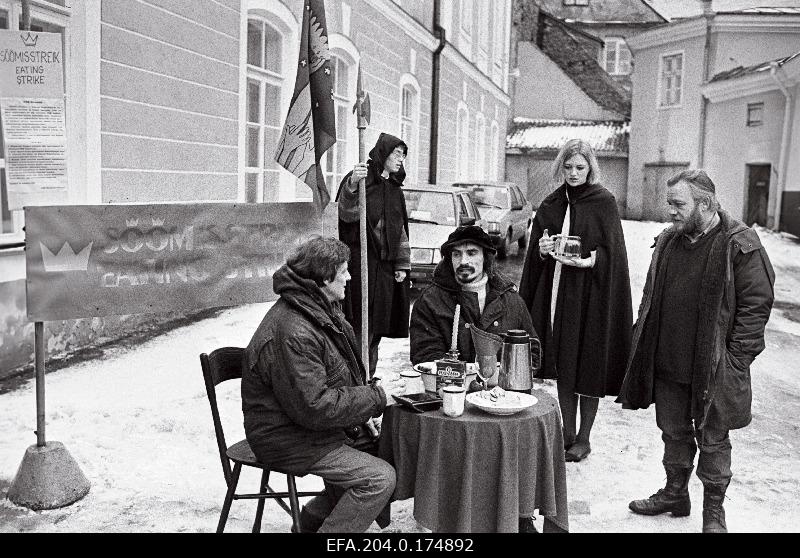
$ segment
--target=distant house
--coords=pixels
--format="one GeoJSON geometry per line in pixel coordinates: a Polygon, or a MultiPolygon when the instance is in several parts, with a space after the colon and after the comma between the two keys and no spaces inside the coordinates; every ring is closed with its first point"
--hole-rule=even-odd
{"type": "Polygon", "coordinates": [[[741,215],[747,224],[757,224],[787,231],[800,236],[800,138],[800,115],[796,100],[800,94],[800,44],[797,51],[789,56],[746,67],[738,67],[718,74],[702,87],[702,94],[709,100],[706,131],[706,166],[719,184],[745,185],[742,192],[741,215]],[[733,160],[740,164],[727,164],[733,160]]]}
{"type": "Polygon", "coordinates": [[[735,216],[772,227],[780,220],[780,190],[800,190],[797,180],[800,150],[791,148],[794,104],[786,101],[787,96],[797,98],[796,79],[790,75],[795,66],[791,56],[800,50],[800,8],[751,8],[728,12],[713,12],[706,2],[706,13],[679,19],[629,38],[628,43],[636,59],[632,80],[633,89],[627,205],[627,215],[633,218],[667,220],[664,187],[669,176],[684,168],[705,167],[718,187],[718,195],[723,206],[735,216]],[[770,60],[776,68],[774,77],[770,71],[770,60]]]}
{"type": "Polygon", "coordinates": [[[626,39],[630,36],[667,21],[660,13],[643,0],[535,0],[541,9],[580,30],[603,41],[598,54],[598,61],[604,70],[626,89],[630,91],[630,76],[633,64],[631,53],[627,46],[626,39]]]}
{"type": "Polygon", "coordinates": [[[570,139],[579,137],[587,141],[595,151],[603,176],[603,183],[615,196],[622,215],[625,208],[625,189],[628,167],[627,162],[630,125],[627,121],[614,120],[606,121],[528,119],[523,117],[516,117],[509,131],[506,146],[506,176],[509,181],[529,185],[528,193],[535,206],[552,191],[551,164],[561,147],[570,139]]]}
{"type": "MultiPolygon", "coordinates": [[[[598,134],[616,138],[627,133],[627,123],[630,112],[630,96],[627,90],[604,70],[598,62],[598,53],[604,48],[601,40],[551,15],[531,4],[518,5],[511,45],[512,68],[516,64],[516,77],[512,84],[512,121],[506,141],[506,180],[518,182],[536,207],[554,186],[544,171],[563,143],[572,138],[581,138],[591,142],[596,140],[598,134]],[[555,137],[560,144],[553,143],[555,137]]],[[[606,173],[609,179],[608,185],[624,208],[625,204],[627,173],[627,141],[615,141],[606,158],[613,168],[606,173]]]]}

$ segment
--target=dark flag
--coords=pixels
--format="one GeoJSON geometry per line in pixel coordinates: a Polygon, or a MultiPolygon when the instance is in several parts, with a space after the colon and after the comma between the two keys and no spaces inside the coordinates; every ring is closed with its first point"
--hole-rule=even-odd
{"type": "Polygon", "coordinates": [[[305,0],[303,14],[299,59],[294,92],[275,156],[276,162],[306,183],[311,188],[315,202],[321,211],[328,204],[330,196],[321,171],[320,158],[336,142],[335,118],[329,48],[323,0],[305,0]]]}

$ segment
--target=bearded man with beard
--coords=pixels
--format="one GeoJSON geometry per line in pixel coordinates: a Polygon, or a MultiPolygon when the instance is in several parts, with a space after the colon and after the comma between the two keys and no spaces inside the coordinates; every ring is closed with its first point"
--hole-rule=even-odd
{"type": "MultiPolygon", "coordinates": [[[[435,270],[431,284],[423,291],[413,307],[410,322],[410,358],[413,364],[441,359],[450,348],[456,304],[461,306],[457,336],[459,359],[474,363],[476,355],[469,328],[473,326],[493,334],[502,335],[509,329],[523,329],[533,338],[537,337],[531,318],[515,284],[495,269],[495,250],[488,234],[476,225],[458,227],[441,247],[442,258],[435,270]]],[[[537,533],[532,517],[522,516],[519,520],[519,533],[537,533]]]]}
{"type": "Polygon", "coordinates": [[[704,485],[703,532],[727,532],[723,502],[732,475],[729,430],[746,426],[751,420],[750,364],[765,347],[764,332],[773,302],[774,271],[756,232],[720,208],[711,179],[703,170],[685,170],[667,180],[667,201],[673,225],[657,237],[633,334],[632,348],[618,402],[630,409],[646,408],[655,402],[657,425],[662,432],[666,486],[648,498],[630,502],[629,507],[635,514],[654,515],[669,512],[674,516],[688,516],[691,508],[688,486],[698,448],[697,475],[704,485]]]}

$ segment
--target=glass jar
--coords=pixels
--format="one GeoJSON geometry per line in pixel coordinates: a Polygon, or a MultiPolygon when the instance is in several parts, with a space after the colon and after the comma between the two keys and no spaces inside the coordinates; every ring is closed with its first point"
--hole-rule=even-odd
{"type": "Polygon", "coordinates": [[[558,235],[555,242],[554,253],[559,256],[571,258],[580,258],[582,251],[581,240],[579,236],[558,235]]]}

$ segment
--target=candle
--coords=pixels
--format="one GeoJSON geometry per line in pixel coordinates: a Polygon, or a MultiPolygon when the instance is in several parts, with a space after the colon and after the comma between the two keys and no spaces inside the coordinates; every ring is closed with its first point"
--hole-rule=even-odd
{"type": "Polygon", "coordinates": [[[457,343],[458,329],[460,314],[460,304],[456,304],[452,332],[451,347],[451,351],[457,351],[457,343]]]}

